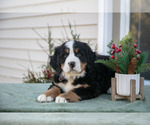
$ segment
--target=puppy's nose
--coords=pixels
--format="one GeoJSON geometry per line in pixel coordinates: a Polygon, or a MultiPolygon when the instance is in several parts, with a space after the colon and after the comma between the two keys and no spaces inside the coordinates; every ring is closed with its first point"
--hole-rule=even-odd
{"type": "Polygon", "coordinates": [[[73,62],[70,62],[68,63],[71,68],[74,68],[75,66],[75,62],[71,61],[73,62]]]}

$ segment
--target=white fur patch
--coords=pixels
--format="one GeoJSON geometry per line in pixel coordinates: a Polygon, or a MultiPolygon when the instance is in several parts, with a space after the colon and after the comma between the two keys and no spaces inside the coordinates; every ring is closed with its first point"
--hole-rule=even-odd
{"type": "Polygon", "coordinates": [[[71,73],[69,72],[74,73],[79,73],[83,70],[81,68],[80,59],[79,58],[75,56],[74,49],[73,50],[74,41],[69,41],[68,43],[67,41],[65,45],[68,49],[69,47],[69,54],[65,61],[64,65],[63,70],[65,73],[71,73]],[[73,69],[70,68],[69,63],[71,62],[75,62],[75,67],[73,67],[73,69]]]}
{"type": "Polygon", "coordinates": [[[55,103],[68,103],[68,102],[65,98],[58,96],[57,96],[55,100],[55,103]]]}
{"type": "Polygon", "coordinates": [[[43,95],[39,95],[37,99],[39,102],[50,102],[54,100],[51,96],[46,97],[46,95],[42,94],[43,95]]]}
{"type": "Polygon", "coordinates": [[[64,84],[65,83],[60,83],[56,85],[58,86],[65,92],[67,92],[73,89],[81,87],[83,85],[77,84],[79,85],[72,85],[72,84],[76,78],[84,77],[86,73],[84,70],[81,74],[65,74],[63,71],[61,75],[65,77],[63,78],[65,78],[69,81],[68,82],[64,84]]]}
{"type": "Polygon", "coordinates": [[[70,50],[70,54],[74,54],[74,52],[73,47],[74,41],[70,41],[66,42],[65,46],[69,48],[70,50]]]}
{"type": "Polygon", "coordinates": [[[73,81],[72,79],[68,79],[68,82],[64,84],[65,83],[61,83],[57,84],[64,92],[67,92],[73,89],[75,87],[72,85],[73,81]]]}

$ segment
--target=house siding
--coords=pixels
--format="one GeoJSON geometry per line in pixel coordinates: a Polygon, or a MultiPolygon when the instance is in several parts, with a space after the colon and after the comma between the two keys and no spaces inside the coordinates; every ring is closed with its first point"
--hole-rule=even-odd
{"type": "Polygon", "coordinates": [[[38,44],[39,42],[48,52],[48,46],[46,42],[36,34],[33,30],[34,28],[43,38],[47,38],[48,28],[47,30],[48,25],[52,27],[52,37],[56,42],[55,44],[56,46],[60,44],[59,39],[64,39],[65,33],[64,29],[62,25],[62,21],[68,35],[71,39],[70,31],[68,25],[68,19],[75,29],[74,24],[76,24],[77,33],[80,33],[80,37],[81,41],[86,42],[89,40],[91,41],[90,44],[94,50],[97,40],[97,36],[98,26],[97,28],[98,20],[97,8],[96,6],[97,0],[39,0],[35,1],[31,0],[24,1],[22,4],[19,0],[15,0],[16,2],[9,0],[4,0],[5,2],[0,5],[0,82],[3,83],[17,83],[15,82],[21,83],[22,81],[23,74],[27,74],[27,68],[33,69],[36,72],[40,71],[39,67],[47,62],[47,54],[42,50],[38,44]],[[72,10],[62,10],[66,7],[72,7],[72,10]],[[81,4],[83,7],[83,3],[85,4],[82,11],[81,8],[81,4]],[[93,5],[91,8],[87,9],[87,7],[93,5]],[[76,6],[72,6],[73,3],[76,6]],[[31,66],[31,61],[33,66],[31,66]],[[77,10],[75,10],[77,6],[77,10]],[[10,2],[7,4],[5,3],[10,2]],[[42,10],[44,11],[39,11],[42,10]]]}

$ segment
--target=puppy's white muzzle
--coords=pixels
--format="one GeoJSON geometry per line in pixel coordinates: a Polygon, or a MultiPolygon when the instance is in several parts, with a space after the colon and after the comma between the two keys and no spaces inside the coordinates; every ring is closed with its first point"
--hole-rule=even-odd
{"type": "Polygon", "coordinates": [[[62,70],[66,73],[78,73],[82,71],[81,66],[81,64],[79,58],[75,56],[72,54],[73,55],[69,55],[66,59],[66,60],[64,64],[64,66],[62,70]]]}

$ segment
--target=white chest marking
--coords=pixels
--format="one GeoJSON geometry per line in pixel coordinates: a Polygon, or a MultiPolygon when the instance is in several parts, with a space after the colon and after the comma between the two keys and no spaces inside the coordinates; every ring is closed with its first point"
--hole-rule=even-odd
{"type": "Polygon", "coordinates": [[[79,84],[74,86],[73,84],[72,86],[73,80],[71,79],[69,79],[67,83],[58,83],[57,85],[65,92],[67,92],[76,88],[77,88],[84,86],[79,84]]]}
{"type": "Polygon", "coordinates": [[[65,92],[67,92],[73,89],[75,87],[69,82],[65,83],[59,83],[58,86],[65,92]]]}

